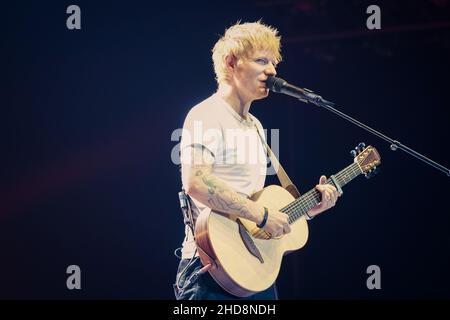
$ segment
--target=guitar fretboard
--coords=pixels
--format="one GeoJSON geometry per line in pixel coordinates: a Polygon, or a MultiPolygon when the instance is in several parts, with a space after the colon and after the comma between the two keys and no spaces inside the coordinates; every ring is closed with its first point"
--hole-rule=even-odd
{"type": "MultiPolygon", "coordinates": [[[[309,191],[298,198],[285,207],[279,211],[286,213],[289,217],[289,222],[290,224],[294,222],[319,203],[321,202],[321,194],[315,187],[309,191]]],[[[334,178],[336,182],[341,188],[362,173],[362,172],[358,164],[355,162],[334,175],[334,178]]],[[[335,184],[331,178],[327,179],[327,184],[330,184],[338,188],[335,184]]]]}

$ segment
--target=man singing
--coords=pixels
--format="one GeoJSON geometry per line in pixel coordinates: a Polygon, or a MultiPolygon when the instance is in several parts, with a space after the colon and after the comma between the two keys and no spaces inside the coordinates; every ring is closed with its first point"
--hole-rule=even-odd
{"type": "MultiPolygon", "coordinates": [[[[253,101],[266,98],[269,92],[265,84],[268,77],[276,75],[277,64],[281,61],[280,46],[280,38],[277,30],[260,22],[238,23],[230,27],[214,46],[212,56],[218,87],[216,92],[192,108],[185,119],[181,144],[182,179],[183,187],[192,200],[192,215],[194,220],[203,212],[213,210],[223,212],[252,221],[276,238],[281,237],[290,232],[288,216],[284,213],[272,208],[267,208],[249,199],[251,195],[263,188],[267,172],[267,162],[265,157],[266,151],[262,139],[264,139],[263,128],[258,119],[249,112],[253,101]]],[[[232,295],[221,288],[207,272],[198,272],[203,266],[199,258],[192,231],[187,225],[181,258],[174,286],[176,299],[242,299],[232,295]]],[[[338,192],[334,187],[326,183],[326,177],[322,175],[316,188],[320,191],[322,199],[320,203],[309,211],[306,216],[310,219],[316,215],[334,206],[338,197],[338,192]]],[[[278,299],[275,284],[266,290],[255,294],[245,299],[278,299]]]]}

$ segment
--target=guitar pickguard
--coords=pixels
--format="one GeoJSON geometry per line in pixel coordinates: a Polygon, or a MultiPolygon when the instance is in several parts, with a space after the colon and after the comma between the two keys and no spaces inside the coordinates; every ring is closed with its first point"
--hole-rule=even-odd
{"type": "Polygon", "coordinates": [[[250,253],[254,256],[262,263],[264,263],[264,259],[262,257],[260,252],[253,241],[247,230],[240,220],[238,218],[236,221],[239,227],[239,232],[242,240],[245,246],[250,253]]]}

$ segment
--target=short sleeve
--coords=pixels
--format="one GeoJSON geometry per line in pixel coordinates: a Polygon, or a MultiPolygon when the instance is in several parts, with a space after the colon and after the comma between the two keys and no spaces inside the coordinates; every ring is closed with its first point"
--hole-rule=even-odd
{"type": "Polygon", "coordinates": [[[204,113],[196,112],[196,110],[191,110],[188,114],[184,122],[180,147],[181,157],[181,163],[190,163],[191,159],[191,151],[190,147],[200,146],[208,151],[212,158],[211,160],[213,163],[221,147],[222,141],[222,131],[219,123],[213,115],[209,113],[204,113]]]}

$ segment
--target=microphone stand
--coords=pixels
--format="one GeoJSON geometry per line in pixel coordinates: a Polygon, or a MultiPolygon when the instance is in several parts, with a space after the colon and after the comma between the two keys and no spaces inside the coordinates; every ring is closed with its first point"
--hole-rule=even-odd
{"type": "Polygon", "coordinates": [[[398,141],[391,138],[379,132],[334,108],[335,103],[325,100],[320,96],[315,94],[311,91],[307,89],[302,89],[304,93],[300,95],[294,94],[290,94],[293,96],[304,102],[308,103],[308,102],[324,108],[328,110],[350,122],[360,127],[373,134],[390,143],[390,149],[393,151],[400,149],[416,158],[441,171],[445,173],[450,177],[450,171],[449,169],[417,152],[414,150],[404,145],[398,141]]]}

